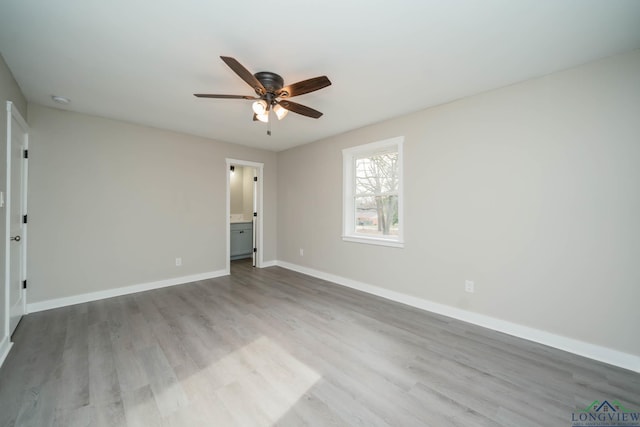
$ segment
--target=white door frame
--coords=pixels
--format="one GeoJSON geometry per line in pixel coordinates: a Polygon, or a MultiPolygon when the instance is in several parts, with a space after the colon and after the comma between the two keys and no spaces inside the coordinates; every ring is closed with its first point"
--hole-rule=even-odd
{"type": "MultiPolygon", "coordinates": [[[[11,304],[10,299],[11,257],[10,242],[11,232],[12,172],[12,126],[12,120],[16,121],[24,133],[23,149],[28,150],[29,134],[29,128],[26,122],[10,100],[6,102],[7,117],[7,138],[6,142],[7,148],[6,170],[5,213],[5,275],[4,279],[5,301],[5,327],[4,336],[10,336],[11,304]]],[[[21,194],[21,215],[25,215],[27,206],[27,190],[28,162],[23,158],[21,194]]],[[[20,249],[22,258],[21,273],[21,279],[26,278],[27,234],[27,224],[23,222],[22,227],[20,249]]],[[[25,289],[21,289],[22,295],[22,313],[27,315],[26,304],[27,294],[25,289]]]]}
{"type": "Polygon", "coordinates": [[[255,229],[256,239],[256,246],[257,250],[256,265],[257,268],[262,268],[263,262],[263,209],[263,174],[264,164],[256,162],[229,158],[226,158],[226,225],[226,274],[230,274],[230,183],[230,166],[232,165],[252,167],[255,168],[258,180],[257,185],[257,194],[253,196],[257,202],[256,210],[257,214],[257,234],[255,229]]]}

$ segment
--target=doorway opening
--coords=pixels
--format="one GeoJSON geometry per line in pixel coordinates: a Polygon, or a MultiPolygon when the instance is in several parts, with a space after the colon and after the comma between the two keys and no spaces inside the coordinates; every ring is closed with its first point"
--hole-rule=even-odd
{"type": "Polygon", "coordinates": [[[262,225],[262,188],[263,164],[254,162],[234,159],[227,159],[227,194],[226,213],[227,243],[226,266],[227,275],[231,273],[231,262],[234,261],[260,268],[263,262],[262,245],[263,240],[262,225]]]}

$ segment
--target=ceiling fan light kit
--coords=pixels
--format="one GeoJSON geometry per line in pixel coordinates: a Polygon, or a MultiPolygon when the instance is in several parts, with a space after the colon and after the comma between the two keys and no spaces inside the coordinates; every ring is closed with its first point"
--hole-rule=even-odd
{"type": "MultiPolygon", "coordinates": [[[[241,78],[252,87],[257,96],[208,94],[193,94],[197,97],[208,98],[254,100],[252,107],[254,120],[269,123],[269,113],[273,110],[278,120],[282,119],[291,111],[298,114],[317,119],[322,116],[322,113],[309,107],[284,99],[309,93],[331,85],[330,81],[325,75],[298,82],[284,87],[284,79],[279,75],[273,72],[263,71],[253,74],[232,57],[221,56],[222,60],[241,78]]],[[[271,134],[269,129],[266,134],[271,134]]]]}
{"type": "Polygon", "coordinates": [[[264,123],[268,123],[269,122],[268,118],[268,111],[263,112],[265,113],[260,114],[256,114],[255,116],[257,119],[258,120],[264,123]]]}
{"type": "Polygon", "coordinates": [[[274,112],[279,120],[281,120],[288,114],[288,110],[283,107],[279,104],[276,104],[273,109],[274,112]]]}
{"type": "Polygon", "coordinates": [[[268,105],[266,101],[261,99],[259,100],[254,102],[252,106],[253,110],[256,115],[261,115],[267,112],[267,109],[268,105]]]}

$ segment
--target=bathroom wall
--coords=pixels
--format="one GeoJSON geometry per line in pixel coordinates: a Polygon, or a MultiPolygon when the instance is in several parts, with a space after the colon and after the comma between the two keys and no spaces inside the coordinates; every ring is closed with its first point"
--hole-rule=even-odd
{"type": "Polygon", "coordinates": [[[253,212],[253,179],[255,171],[254,168],[234,165],[234,170],[230,176],[230,212],[232,221],[245,220],[251,220],[253,212]]]}

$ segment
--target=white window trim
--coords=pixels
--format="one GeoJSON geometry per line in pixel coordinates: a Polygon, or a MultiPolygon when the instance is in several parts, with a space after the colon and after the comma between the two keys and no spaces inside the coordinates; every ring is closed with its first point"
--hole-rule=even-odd
{"type": "Polygon", "coordinates": [[[343,230],[342,237],[343,241],[402,248],[404,247],[404,231],[405,225],[403,211],[404,200],[403,191],[404,178],[403,173],[403,147],[404,137],[400,136],[371,143],[343,149],[343,230]],[[397,149],[398,155],[398,173],[399,177],[398,198],[398,210],[399,228],[397,236],[373,236],[361,234],[355,232],[354,215],[354,174],[355,158],[362,155],[371,154],[381,151],[388,148],[397,149]]]}

